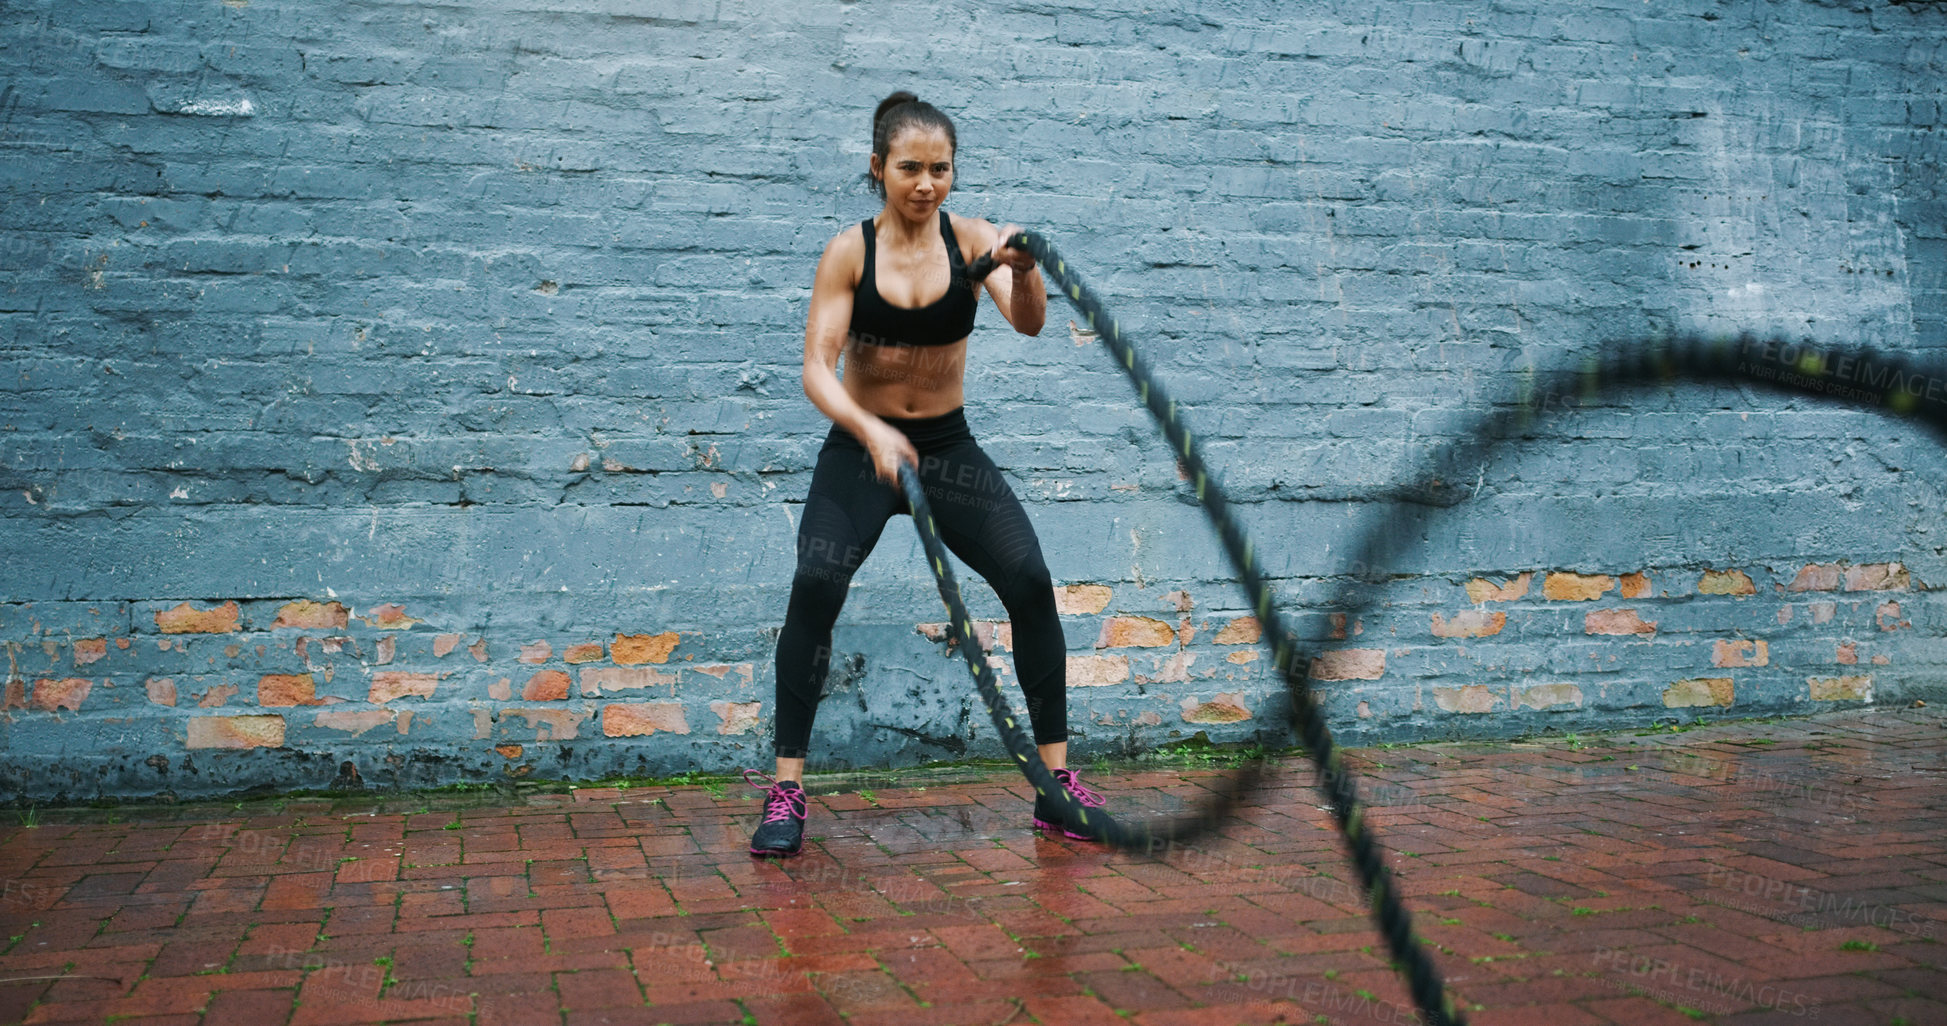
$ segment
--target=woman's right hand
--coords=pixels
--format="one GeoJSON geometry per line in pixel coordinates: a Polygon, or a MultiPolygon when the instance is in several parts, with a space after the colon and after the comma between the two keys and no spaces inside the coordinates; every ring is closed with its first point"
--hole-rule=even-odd
{"type": "Polygon", "coordinates": [[[876,477],[881,481],[893,486],[898,487],[898,465],[903,462],[917,469],[919,464],[917,451],[907,436],[878,418],[873,418],[866,428],[866,436],[863,440],[873,463],[876,477]]]}

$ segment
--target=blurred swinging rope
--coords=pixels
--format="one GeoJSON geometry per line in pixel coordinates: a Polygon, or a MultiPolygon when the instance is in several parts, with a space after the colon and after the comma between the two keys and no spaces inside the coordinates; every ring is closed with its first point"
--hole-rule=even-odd
{"type": "MultiPolygon", "coordinates": [[[[1402,906],[1379,845],[1367,826],[1355,785],[1305,677],[1294,636],[1288,631],[1248,540],[1167,393],[1123,335],[1117,322],[1044,237],[1025,231],[1008,240],[1008,245],[1028,250],[1086,320],[1133,383],[1141,400],[1160,425],[1174,455],[1194,483],[1196,496],[1208,516],[1242,582],[1291,697],[1292,715],[1303,743],[1311,755],[1380,930],[1429,1026],[1461,1026],[1465,1021],[1445,991],[1440,974],[1413,933],[1410,915],[1402,906]]],[[[1264,768],[1253,762],[1212,801],[1182,820],[1125,823],[1079,805],[1052,776],[1000,696],[947,562],[944,548],[916,475],[902,463],[899,479],[949,615],[949,629],[969,666],[991,718],[1037,794],[1056,800],[1070,823],[1120,849],[1154,850],[1163,842],[1182,842],[1209,832],[1224,819],[1244,791],[1255,786],[1264,768]]],[[[991,256],[984,255],[968,265],[968,277],[979,281],[994,269],[991,256]]]]}
{"type": "MultiPolygon", "coordinates": [[[[1530,380],[1517,404],[1483,417],[1465,443],[1442,451],[1429,463],[1428,486],[1395,493],[1403,501],[1429,506],[1457,505],[1469,491],[1449,471],[1457,462],[1477,460],[1554,408],[1592,400],[1606,391],[1679,381],[1753,384],[1771,390],[1871,407],[1926,423],[1947,442],[1947,403],[1931,399],[1933,385],[1947,385],[1947,367],[1913,367],[1902,357],[1864,348],[1844,351],[1745,336],[1736,339],[1689,337],[1609,347],[1577,369],[1530,380]]],[[[1246,538],[1169,398],[1103,306],[1044,237],[1023,231],[1007,243],[1031,251],[1126,372],[1187,473],[1251,600],[1290,694],[1293,720],[1314,762],[1372,906],[1375,919],[1429,1026],[1465,1023],[1412,929],[1340,755],[1300,665],[1295,637],[1287,630],[1246,538]]],[[[1073,819],[1089,824],[1088,813],[1053,782],[999,696],[944,558],[944,549],[916,478],[902,465],[900,478],[950,614],[950,629],[973,671],[996,724],[1039,794],[1052,795],[1073,819]]],[[[1154,849],[1162,839],[1186,840],[1212,829],[1261,770],[1251,765],[1251,774],[1199,813],[1171,824],[1120,824],[1097,811],[1093,825],[1111,845],[1154,849]]],[[[1390,518],[1366,533],[1357,565],[1375,567],[1389,537],[1390,518]]],[[[984,254],[967,268],[977,281],[993,271],[994,261],[984,254]]]]}

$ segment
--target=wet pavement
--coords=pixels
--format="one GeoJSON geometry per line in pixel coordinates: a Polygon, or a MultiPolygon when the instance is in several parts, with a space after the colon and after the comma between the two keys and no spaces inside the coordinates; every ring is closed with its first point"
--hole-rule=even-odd
{"type": "MultiPolygon", "coordinates": [[[[1109,1024],[1417,1023],[1418,1017],[1386,961],[1303,760],[1293,758],[1216,839],[1151,858],[1034,834],[1025,783],[1002,767],[912,772],[878,787],[814,778],[806,852],[779,863],[746,854],[760,799],[740,783],[509,793],[338,798],[0,814],[0,1023],[479,1024],[1109,1024]]],[[[1522,743],[1462,743],[1359,750],[1353,759],[1418,929],[1475,1024],[1947,1024],[1947,720],[1933,709],[1875,709],[1796,720],[1522,743]]],[[[1223,771],[1206,768],[1088,770],[1118,815],[1179,809],[1223,771]]]]}

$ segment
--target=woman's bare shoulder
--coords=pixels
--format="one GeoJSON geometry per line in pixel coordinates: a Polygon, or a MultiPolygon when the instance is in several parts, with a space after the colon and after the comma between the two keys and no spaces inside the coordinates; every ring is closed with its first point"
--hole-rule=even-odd
{"type": "Polygon", "coordinates": [[[841,274],[856,284],[863,270],[865,242],[861,225],[854,223],[846,227],[829,240],[819,262],[819,274],[841,274]]]}
{"type": "Polygon", "coordinates": [[[966,256],[981,254],[989,251],[998,237],[998,228],[990,222],[982,218],[966,217],[948,212],[954,234],[966,256]]]}

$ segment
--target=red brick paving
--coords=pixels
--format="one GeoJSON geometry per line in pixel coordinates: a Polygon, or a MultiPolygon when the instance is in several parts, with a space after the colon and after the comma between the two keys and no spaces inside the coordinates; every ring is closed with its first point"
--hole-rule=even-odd
{"type": "MultiPolygon", "coordinates": [[[[814,796],[806,855],[780,864],[752,861],[743,848],[758,807],[739,787],[595,788],[490,799],[425,796],[44,812],[39,826],[0,829],[0,1023],[472,1024],[687,1023],[1229,1026],[1305,1022],[1415,1023],[1404,989],[1388,969],[1302,761],[1296,760],[1216,840],[1153,860],[1033,835],[1022,781],[1000,770],[911,774],[908,788],[814,796]]],[[[1864,710],[1797,721],[1535,743],[1431,745],[1357,753],[1374,824],[1449,985],[1481,1026],[1730,1023],[1947,1024],[1947,720],[1928,710],[1864,710]]],[[[1121,812],[1177,809],[1212,772],[1145,770],[1089,775],[1121,812]]]]}

